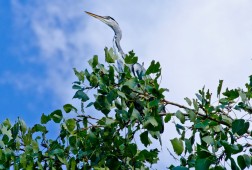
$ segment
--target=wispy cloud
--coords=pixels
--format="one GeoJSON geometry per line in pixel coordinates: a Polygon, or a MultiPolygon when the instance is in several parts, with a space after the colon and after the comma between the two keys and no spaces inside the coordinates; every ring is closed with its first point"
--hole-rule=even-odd
{"type": "MultiPolygon", "coordinates": [[[[163,65],[164,74],[163,78],[163,82],[167,81],[169,84],[163,83],[174,88],[181,84],[181,87],[191,79],[195,79],[195,84],[186,86],[188,87],[206,84],[210,86],[216,85],[211,83],[209,84],[208,80],[216,80],[220,78],[230,78],[236,75],[237,71],[234,66],[239,70],[240,75],[243,73],[247,75],[251,64],[251,55],[252,51],[249,45],[252,43],[251,29],[252,21],[250,18],[251,14],[249,7],[250,1],[245,1],[243,4],[236,1],[221,2],[213,1],[199,1],[192,3],[188,1],[184,2],[156,2],[151,4],[141,1],[132,3],[124,1],[120,2],[113,1],[94,3],[84,3],[84,1],[73,2],[68,0],[63,3],[59,0],[42,3],[38,1],[27,4],[23,4],[17,0],[13,0],[13,5],[17,18],[17,22],[24,20],[33,32],[34,37],[31,38],[40,51],[39,56],[34,60],[41,62],[45,65],[47,73],[47,79],[55,80],[55,75],[63,84],[73,80],[72,67],[80,67],[84,65],[88,56],[97,53],[102,55],[104,46],[110,46],[113,33],[107,26],[92,18],[87,17],[83,12],[86,8],[103,15],[111,15],[117,19],[123,29],[123,34],[122,45],[127,51],[134,48],[137,53],[140,57],[146,57],[142,61],[148,62],[153,59],[157,59],[163,63],[168,63],[163,65]],[[181,77],[180,81],[177,77],[181,77]]],[[[188,91],[192,91],[192,88],[184,88],[188,91]]],[[[58,94],[62,95],[62,91],[58,94]]]]}
{"type": "MultiPolygon", "coordinates": [[[[26,91],[31,89],[31,87],[32,87],[34,91],[38,92],[38,94],[40,94],[44,92],[44,87],[41,86],[43,85],[37,85],[40,83],[37,83],[43,81],[36,78],[35,80],[34,77],[30,74],[18,74],[18,73],[13,75],[13,73],[8,71],[1,75],[0,84],[11,84],[15,85],[16,90],[21,91],[26,91]],[[27,83],[24,83],[25,82],[27,83]]],[[[46,86],[47,83],[45,82],[46,83],[42,86],[46,86]]]]}
{"type": "MultiPolygon", "coordinates": [[[[74,79],[72,68],[75,67],[79,68],[85,66],[85,58],[87,51],[85,48],[85,31],[84,21],[79,17],[83,16],[83,10],[81,7],[80,3],[73,3],[70,1],[64,1],[64,4],[60,1],[45,2],[41,3],[37,1],[25,4],[17,0],[13,0],[12,5],[16,20],[16,25],[21,29],[29,29],[32,31],[26,36],[33,35],[28,37],[30,44],[24,44],[25,48],[32,46],[38,48],[38,55],[28,56],[22,59],[26,62],[40,63],[44,68],[45,75],[42,80],[39,76],[34,76],[33,73],[25,73],[25,76],[33,77],[34,82],[21,81],[26,78],[22,78],[18,80],[20,86],[27,86],[36,82],[38,84],[43,88],[47,89],[51,89],[58,98],[64,100],[72,97],[71,83],[74,79]]],[[[9,79],[8,81],[16,84],[17,82],[9,79]]],[[[19,77],[23,75],[17,74],[15,75],[19,77]]]]}

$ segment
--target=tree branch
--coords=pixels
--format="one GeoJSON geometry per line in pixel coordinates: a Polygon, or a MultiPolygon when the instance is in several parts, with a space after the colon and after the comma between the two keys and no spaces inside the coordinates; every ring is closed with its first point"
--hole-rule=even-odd
{"type": "MultiPolygon", "coordinates": [[[[224,121],[220,120],[218,120],[207,115],[199,113],[200,112],[195,111],[195,110],[180,104],[176,103],[163,99],[162,102],[167,105],[172,105],[186,110],[190,110],[192,111],[201,117],[203,117],[219,123],[225,125],[229,127],[230,127],[232,126],[228,123],[224,121]]],[[[167,113],[162,113],[159,115],[163,116],[167,115],[167,113]]],[[[186,116],[190,116],[189,115],[185,113],[184,115],[186,116]]]]}

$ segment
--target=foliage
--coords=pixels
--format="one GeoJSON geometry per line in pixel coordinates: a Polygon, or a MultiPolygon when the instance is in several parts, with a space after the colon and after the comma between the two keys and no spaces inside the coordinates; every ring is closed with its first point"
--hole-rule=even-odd
{"type": "Polygon", "coordinates": [[[219,170],[228,168],[235,169],[241,169],[250,168],[252,161],[251,155],[252,151],[250,121],[252,110],[250,102],[252,95],[252,75],[250,81],[245,85],[245,89],[240,88],[222,91],[223,80],[220,80],[217,89],[218,102],[212,102],[213,95],[210,91],[203,88],[197,93],[195,99],[184,98],[188,106],[179,104],[166,100],[164,94],[167,90],[159,86],[159,79],[161,75],[161,68],[158,62],[153,61],[145,73],[153,76],[139,79],[131,74],[130,65],[136,63],[138,59],[132,51],[125,58],[124,72],[120,73],[115,65],[117,57],[112,50],[105,49],[105,61],[107,65],[100,63],[96,55],[89,62],[91,69],[79,70],[73,69],[78,80],[74,82],[72,88],[76,91],[73,98],[81,101],[80,110],[70,104],[63,105],[63,109],[53,111],[50,115],[42,114],[40,123],[36,124],[32,127],[27,127],[24,121],[20,118],[13,124],[7,119],[0,124],[0,169],[7,169],[11,167],[18,169],[61,169],[65,168],[71,169],[147,169],[158,162],[159,146],[149,147],[153,140],[158,140],[162,146],[161,138],[163,130],[163,116],[166,123],[174,123],[179,136],[170,140],[174,151],[173,158],[180,158],[180,162],[176,165],[168,165],[168,169],[185,170],[190,168],[219,170]],[[59,135],[54,139],[48,139],[48,122],[52,122],[60,126],[59,135]],[[171,105],[178,107],[177,111],[173,113],[166,113],[164,108],[171,105]],[[71,117],[66,114],[75,114],[71,117]]]}

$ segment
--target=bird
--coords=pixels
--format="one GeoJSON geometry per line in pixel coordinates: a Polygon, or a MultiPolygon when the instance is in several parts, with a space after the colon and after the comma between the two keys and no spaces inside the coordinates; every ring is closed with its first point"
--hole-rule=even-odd
{"type": "MultiPolygon", "coordinates": [[[[114,33],[113,42],[117,48],[118,53],[121,55],[122,59],[125,59],[125,55],[126,56],[121,47],[120,42],[122,38],[122,32],[119,25],[115,19],[109,16],[102,16],[94,14],[90,12],[85,11],[87,14],[101,21],[113,29],[114,33]]],[[[140,79],[142,79],[143,77],[152,78],[148,75],[145,75],[146,70],[145,69],[143,65],[144,64],[135,63],[133,64],[128,64],[129,67],[134,76],[140,79]]],[[[118,59],[117,62],[118,67],[119,71],[123,71],[124,62],[120,59],[118,59]]],[[[136,102],[134,104],[137,110],[141,113],[142,112],[143,114],[143,109],[140,103],[136,102]]],[[[163,119],[161,117],[161,126],[160,133],[163,133],[164,129],[163,119]]]]}
{"type": "MultiPolygon", "coordinates": [[[[112,28],[115,34],[114,33],[113,41],[115,45],[117,48],[119,54],[121,55],[122,59],[125,59],[125,55],[126,56],[121,47],[120,42],[122,38],[122,32],[119,25],[115,19],[109,16],[102,16],[94,14],[90,12],[85,11],[87,14],[101,21],[107,25],[112,28]]],[[[143,76],[145,76],[145,72],[146,72],[145,67],[144,69],[143,64],[136,63],[134,64],[128,64],[129,67],[134,76],[140,79],[142,79],[143,76]]],[[[117,62],[118,68],[120,72],[123,72],[123,68],[124,62],[120,59],[118,59],[117,62]]],[[[150,78],[150,76],[146,76],[146,77],[150,78]]]]}

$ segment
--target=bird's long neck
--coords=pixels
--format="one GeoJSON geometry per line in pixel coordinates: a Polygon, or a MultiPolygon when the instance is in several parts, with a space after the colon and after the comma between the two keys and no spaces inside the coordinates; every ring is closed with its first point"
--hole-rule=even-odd
{"type": "Polygon", "coordinates": [[[122,33],[120,27],[119,26],[117,27],[111,27],[113,30],[115,34],[114,37],[114,39],[113,39],[118,51],[122,57],[123,59],[125,55],[121,47],[120,42],[122,37],[122,33]]]}
{"type": "Polygon", "coordinates": [[[124,60],[124,58],[125,55],[120,45],[120,38],[118,38],[115,34],[114,38],[114,42],[118,50],[118,51],[124,60]]]}

